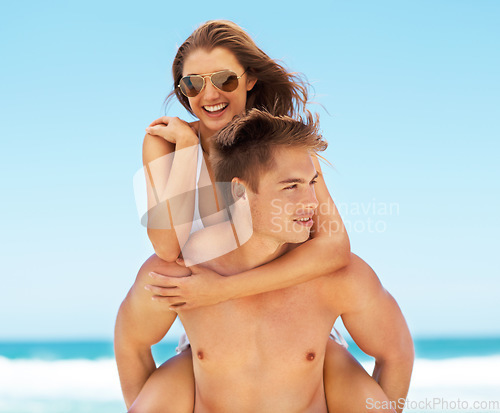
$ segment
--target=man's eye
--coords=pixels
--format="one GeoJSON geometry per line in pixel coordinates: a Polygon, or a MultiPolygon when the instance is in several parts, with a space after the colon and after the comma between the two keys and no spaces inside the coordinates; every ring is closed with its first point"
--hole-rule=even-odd
{"type": "Polygon", "coordinates": [[[313,182],[312,180],[310,184],[313,185],[317,184],[317,180],[313,180],[313,182]]]}
{"type": "Polygon", "coordinates": [[[291,185],[287,187],[283,188],[286,190],[288,190],[295,189],[297,186],[297,184],[292,184],[294,185],[291,185]]]}

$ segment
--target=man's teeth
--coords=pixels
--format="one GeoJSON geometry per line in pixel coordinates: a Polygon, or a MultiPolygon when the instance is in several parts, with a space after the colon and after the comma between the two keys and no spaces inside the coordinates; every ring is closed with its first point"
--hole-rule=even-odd
{"type": "Polygon", "coordinates": [[[210,106],[204,106],[204,109],[210,112],[215,112],[224,109],[227,105],[227,103],[221,103],[221,104],[210,106]]]}
{"type": "Polygon", "coordinates": [[[299,221],[306,222],[310,220],[310,218],[298,218],[300,219],[296,219],[295,221],[299,221]]]}

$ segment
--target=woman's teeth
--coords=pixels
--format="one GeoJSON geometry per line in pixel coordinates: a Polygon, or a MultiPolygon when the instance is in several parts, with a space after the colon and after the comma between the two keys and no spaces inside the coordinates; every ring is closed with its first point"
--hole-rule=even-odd
{"type": "Polygon", "coordinates": [[[204,109],[209,112],[214,112],[219,111],[225,108],[228,104],[226,103],[221,103],[221,104],[210,106],[203,106],[204,109]]]}

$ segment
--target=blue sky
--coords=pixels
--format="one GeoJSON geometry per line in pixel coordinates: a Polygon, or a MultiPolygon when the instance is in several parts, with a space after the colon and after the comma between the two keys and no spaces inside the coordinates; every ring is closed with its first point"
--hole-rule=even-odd
{"type": "MultiPolygon", "coordinates": [[[[324,167],[328,184],[350,230],[352,250],[369,262],[400,304],[415,336],[458,335],[500,335],[498,322],[500,281],[497,259],[499,222],[500,74],[500,5],[496,0],[332,1],[279,5],[271,2],[227,3],[192,2],[177,8],[164,1],[126,2],[9,2],[0,12],[0,81],[1,238],[0,339],[111,338],[116,311],[143,261],[153,252],[143,227],[139,224],[133,196],[132,177],[141,165],[141,147],[145,126],[165,112],[162,104],[171,87],[170,66],[176,48],[199,23],[216,18],[230,19],[244,27],[271,57],[282,60],[291,70],[305,73],[315,89],[321,121],[323,133],[330,143],[327,156],[336,168],[324,167]]],[[[173,104],[168,114],[190,119],[184,111],[173,104]]]]}

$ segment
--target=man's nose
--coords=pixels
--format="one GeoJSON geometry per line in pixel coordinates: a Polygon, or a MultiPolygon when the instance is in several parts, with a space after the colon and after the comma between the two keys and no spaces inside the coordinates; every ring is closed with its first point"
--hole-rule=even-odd
{"type": "Polygon", "coordinates": [[[315,209],[318,207],[319,203],[316,196],[314,186],[311,185],[307,191],[304,201],[304,207],[310,209],[315,209]]]}

